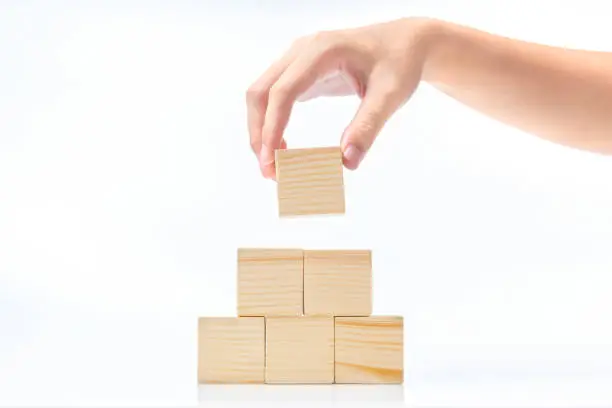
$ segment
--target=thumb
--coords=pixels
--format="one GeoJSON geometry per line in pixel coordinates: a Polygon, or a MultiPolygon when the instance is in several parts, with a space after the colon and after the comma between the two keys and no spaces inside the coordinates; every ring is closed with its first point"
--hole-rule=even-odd
{"type": "Polygon", "coordinates": [[[384,89],[370,88],[366,93],[353,119],[346,129],[342,137],[341,147],[343,154],[343,160],[344,164],[348,169],[353,170],[357,169],[363,159],[387,121],[400,105],[397,101],[396,91],[388,91],[384,89]]]}

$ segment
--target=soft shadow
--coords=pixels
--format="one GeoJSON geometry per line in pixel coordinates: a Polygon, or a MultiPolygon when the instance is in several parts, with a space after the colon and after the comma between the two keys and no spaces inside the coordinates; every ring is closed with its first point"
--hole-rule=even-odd
{"type": "Polygon", "coordinates": [[[211,406],[212,402],[311,402],[325,402],[333,404],[347,402],[377,402],[382,403],[391,402],[400,404],[404,402],[404,388],[400,385],[342,385],[338,384],[328,385],[250,385],[232,384],[214,385],[200,385],[198,389],[198,395],[200,406],[211,406]]]}

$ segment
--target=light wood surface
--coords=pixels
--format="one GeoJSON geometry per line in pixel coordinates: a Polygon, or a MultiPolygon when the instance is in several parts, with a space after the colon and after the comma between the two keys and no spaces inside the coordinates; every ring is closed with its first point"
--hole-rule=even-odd
{"type": "Polygon", "coordinates": [[[369,316],[372,311],[372,258],[370,250],[305,250],[304,255],[304,315],[361,316],[369,316]]]}
{"type": "Polygon", "coordinates": [[[335,317],[335,383],[356,383],[360,384],[373,383],[381,383],[397,384],[403,382],[403,318],[391,316],[372,316],[368,317],[335,317]]]}
{"type": "Polygon", "coordinates": [[[320,214],[340,214],[345,213],[345,201],[343,175],[342,153],[339,147],[321,147],[317,148],[277,150],[275,154],[277,179],[277,186],[278,208],[280,216],[296,216],[320,214]]]}
{"type": "Polygon", "coordinates": [[[198,383],[263,383],[265,368],[265,319],[261,317],[204,317],[199,319],[198,338],[198,383]]]}
{"type": "Polygon", "coordinates": [[[273,249],[239,248],[238,253],[238,316],[298,316],[303,314],[303,251],[299,249],[273,249]]]}
{"type": "Polygon", "coordinates": [[[292,383],[296,384],[333,383],[334,377],[334,322],[332,317],[271,317],[266,319],[266,370],[265,379],[266,383],[292,383]]]}

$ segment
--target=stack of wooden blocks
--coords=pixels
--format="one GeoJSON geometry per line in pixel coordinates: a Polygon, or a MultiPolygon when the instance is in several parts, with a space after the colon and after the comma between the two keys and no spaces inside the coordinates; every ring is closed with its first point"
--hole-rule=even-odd
{"type": "MultiPolygon", "coordinates": [[[[372,316],[372,255],[370,250],[339,250],[272,248],[239,248],[237,252],[238,317],[200,317],[198,332],[198,383],[339,384],[403,383],[403,318],[399,316],[372,316]]],[[[277,150],[276,157],[279,211],[280,216],[345,213],[341,154],[339,148],[277,150]]]]}

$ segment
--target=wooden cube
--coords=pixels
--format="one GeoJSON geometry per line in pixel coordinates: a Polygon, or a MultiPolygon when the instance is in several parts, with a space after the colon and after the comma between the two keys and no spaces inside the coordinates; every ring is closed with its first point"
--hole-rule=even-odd
{"type": "Polygon", "coordinates": [[[388,316],[371,316],[367,317],[335,317],[335,383],[355,383],[359,384],[378,383],[396,384],[403,383],[403,318],[388,316]]]}
{"type": "Polygon", "coordinates": [[[261,317],[204,317],[199,319],[198,338],[198,383],[263,383],[265,368],[265,319],[261,317]]]}
{"type": "Polygon", "coordinates": [[[332,317],[271,317],[266,319],[266,362],[265,383],[291,383],[296,384],[333,383],[334,377],[334,322],[332,317]]]}
{"type": "Polygon", "coordinates": [[[370,250],[305,250],[304,255],[304,315],[359,316],[369,316],[372,311],[372,259],[370,250]]]}
{"type": "Polygon", "coordinates": [[[303,314],[303,251],[299,249],[269,249],[239,248],[238,253],[238,316],[298,316],[303,314]]]}
{"type": "Polygon", "coordinates": [[[345,212],[345,203],[343,173],[342,153],[339,147],[318,147],[320,148],[276,150],[275,154],[278,206],[280,216],[297,216],[319,214],[341,214],[345,212]]]}

